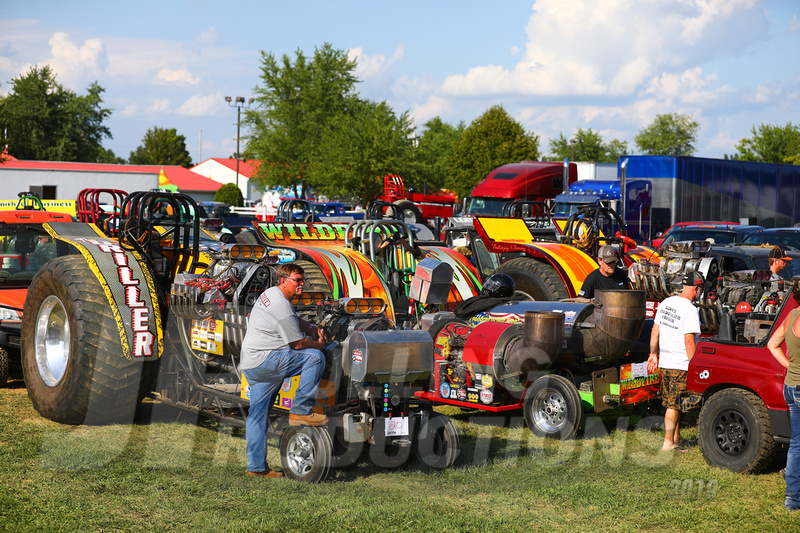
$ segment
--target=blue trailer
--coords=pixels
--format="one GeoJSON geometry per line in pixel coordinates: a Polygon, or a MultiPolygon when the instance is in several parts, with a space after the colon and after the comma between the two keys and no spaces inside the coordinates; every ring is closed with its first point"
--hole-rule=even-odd
{"type": "Polygon", "coordinates": [[[628,179],[646,179],[652,182],[652,232],[662,231],[676,222],[691,221],[739,221],[745,218],[749,223],[769,227],[787,227],[800,223],[800,166],[692,157],[656,156],[626,156],[619,160],[618,167],[621,171],[626,160],[625,171],[628,179]]]}

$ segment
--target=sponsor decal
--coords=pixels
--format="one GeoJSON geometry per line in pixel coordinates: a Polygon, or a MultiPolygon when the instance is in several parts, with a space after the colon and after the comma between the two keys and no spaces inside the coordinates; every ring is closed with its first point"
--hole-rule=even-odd
{"type": "Polygon", "coordinates": [[[357,365],[362,363],[363,359],[363,355],[361,351],[357,349],[352,352],[352,361],[357,365]]]}
{"type": "Polygon", "coordinates": [[[463,389],[458,389],[457,392],[457,396],[458,400],[464,401],[467,397],[467,391],[463,389]]]}
{"type": "Polygon", "coordinates": [[[493,385],[493,380],[492,376],[488,374],[484,374],[481,380],[482,385],[487,388],[491,388],[493,385]]]}
{"type": "Polygon", "coordinates": [[[291,378],[287,378],[282,382],[281,389],[284,392],[288,392],[291,388],[292,382],[291,378]]]}
{"type": "Polygon", "coordinates": [[[482,389],[480,393],[480,399],[482,403],[487,404],[488,404],[492,403],[493,399],[493,395],[492,391],[486,389],[482,389]]]}
{"type": "Polygon", "coordinates": [[[439,390],[440,396],[443,398],[449,398],[451,393],[451,388],[449,384],[445,382],[441,384],[439,390]]]}
{"type": "Polygon", "coordinates": [[[699,379],[703,380],[707,380],[709,379],[711,374],[710,371],[711,370],[705,369],[701,371],[699,375],[699,379]]]}

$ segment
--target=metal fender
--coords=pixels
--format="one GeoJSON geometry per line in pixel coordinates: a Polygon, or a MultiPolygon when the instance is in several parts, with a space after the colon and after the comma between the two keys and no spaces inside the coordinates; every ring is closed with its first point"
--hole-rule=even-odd
{"type": "Polygon", "coordinates": [[[459,303],[472,297],[479,293],[481,289],[481,282],[476,268],[470,263],[468,259],[459,253],[452,249],[444,247],[420,246],[427,256],[448,264],[452,267],[454,272],[452,285],[448,298],[448,303],[459,303]]]}
{"type": "Polygon", "coordinates": [[[148,269],[142,267],[143,259],[134,252],[123,249],[118,242],[105,236],[94,224],[76,223],[52,223],[43,224],[44,229],[55,239],[71,244],[80,252],[103,287],[118,328],[124,356],[128,359],[161,357],[164,348],[163,327],[155,284],[148,269]]]}

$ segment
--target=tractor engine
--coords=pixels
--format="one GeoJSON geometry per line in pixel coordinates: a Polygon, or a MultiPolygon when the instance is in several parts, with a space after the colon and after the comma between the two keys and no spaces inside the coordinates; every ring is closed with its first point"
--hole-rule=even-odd
{"type": "Polygon", "coordinates": [[[469,403],[502,404],[512,398],[519,398],[527,384],[541,375],[560,369],[582,374],[607,367],[620,360],[638,338],[645,321],[645,300],[643,291],[598,291],[594,303],[538,301],[518,301],[498,306],[467,321],[454,320],[449,312],[428,318],[432,323],[430,331],[434,341],[434,380],[430,384],[438,396],[469,403]]]}

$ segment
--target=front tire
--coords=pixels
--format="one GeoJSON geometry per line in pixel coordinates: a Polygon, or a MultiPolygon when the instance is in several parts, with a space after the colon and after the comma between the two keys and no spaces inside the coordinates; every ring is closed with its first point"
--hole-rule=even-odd
{"type": "Polygon", "coordinates": [[[5,387],[7,383],[10,376],[10,358],[8,352],[4,349],[0,347],[0,387],[5,387]]]}
{"type": "Polygon", "coordinates": [[[279,445],[280,449],[281,462],[285,476],[295,480],[313,483],[320,483],[328,477],[332,465],[333,445],[330,435],[325,427],[299,426],[288,426],[282,434],[279,445]]]}
{"type": "Polygon", "coordinates": [[[562,376],[553,374],[543,376],[537,379],[526,389],[523,400],[523,412],[526,423],[531,432],[540,437],[551,438],[563,440],[574,438],[584,421],[584,412],[580,396],[574,384],[562,376]]]}
{"type": "Polygon", "coordinates": [[[569,297],[563,281],[554,267],[545,263],[526,257],[521,257],[506,261],[494,272],[508,274],[515,281],[515,289],[525,293],[536,300],[545,301],[556,301],[569,297]]]}
{"type": "Polygon", "coordinates": [[[420,428],[420,435],[425,431],[425,438],[418,437],[416,444],[416,455],[419,461],[429,467],[440,469],[448,468],[454,464],[460,453],[460,441],[457,428],[449,417],[433,411],[427,423],[427,427],[420,428]]]}
{"type": "Polygon", "coordinates": [[[773,437],[768,412],[762,400],[754,393],[741,389],[727,389],[716,393],[709,398],[702,407],[698,421],[698,440],[705,460],[711,465],[741,473],[759,473],[769,465],[776,451],[776,444],[773,437]]]}
{"type": "Polygon", "coordinates": [[[21,359],[24,379],[33,407],[45,418],[64,424],[95,424],[132,422],[137,407],[152,383],[157,369],[157,361],[128,360],[123,354],[119,333],[108,301],[101,285],[81,255],[72,255],[51,260],[37,272],[28,291],[22,323],[21,359]]]}

